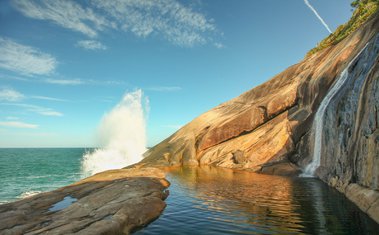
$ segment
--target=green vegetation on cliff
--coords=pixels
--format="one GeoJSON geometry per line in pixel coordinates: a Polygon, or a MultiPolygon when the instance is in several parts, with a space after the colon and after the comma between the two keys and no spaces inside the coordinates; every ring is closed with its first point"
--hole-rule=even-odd
{"type": "Polygon", "coordinates": [[[356,0],[351,3],[351,6],[355,8],[355,10],[351,18],[348,22],[344,24],[339,26],[335,31],[335,32],[331,34],[326,38],[319,43],[316,47],[310,50],[307,54],[307,57],[321,50],[330,46],[338,43],[345,38],[368,20],[379,8],[379,0],[356,0]]]}

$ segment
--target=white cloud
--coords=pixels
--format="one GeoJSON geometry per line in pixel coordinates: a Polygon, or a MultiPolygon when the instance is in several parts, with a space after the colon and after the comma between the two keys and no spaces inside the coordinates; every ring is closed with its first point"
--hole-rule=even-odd
{"type": "Polygon", "coordinates": [[[0,88],[0,101],[6,101],[15,102],[23,100],[27,98],[43,100],[56,101],[61,101],[61,102],[66,101],[68,100],[56,98],[52,97],[44,96],[34,96],[36,95],[31,96],[27,96],[17,91],[12,88],[0,88]]]}
{"type": "Polygon", "coordinates": [[[216,48],[221,49],[226,47],[221,43],[216,42],[213,44],[216,48]]]}
{"type": "Polygon", "coordinates": [[[53,101],[65,102],[68,100],[64,99],[57,98],[45,96],[29,96],[31,97],[29,98],[42,100],[53,101]]]}
{"type": "Polygon", "coordinates": [[[38,113],[45,116],[55,116],[59,117],[64,115],[63,114],[59,112],[51,110],[42,110],[38,111],[35,111],[38,113]]]}
{"type": "Polygon", "coordinates": [[[79,79],[45,79],[44,82],[52,84],[63,85],[79,85],[84,84],[84,81],[79,79]]]}
{"type": "Polygon", "coordinates": [[[52,1],[46,0],[32,0],[28,1],[22,0],[14,0],[14,6],[22,13],[26,16],[32,18],[42,20],[47,20],[68,29],[82,33],[90,37],[96,37],[98,31],[101,31],[108,27],[112,27],[113,24],[100,15],[95,13],[92,9],[83,7],[75,1],[61,0],[56,0],[52,1]]]}
{"type": "Polygon", "coordinates": [[[0,126],[7,127],[24,128],[33,129],[38,128],[38,125],[21,122],[15,121],[0,121],[0,126]]]}
{"type": "Polygon", "coordinates": [[[32,47],[20,44],[17,43],[11,40],[0,37],[0,68],[6,69],[8,70],[26,75],[44,75],[52,73],[55,69],[57,65],[56,59],[50,55],[42,52],[32,47]]]}
{"type": "Polygon", "coordinates": [[[127,32],[130,32],[139,37],[146,37],[155,34],[159,34],[172,43],[181,46],[192,46],[206,43],[209,39],[210,34],[214,33],[216,29],[212,19],[207,19],[205,15],[197,12],[193,9],[185,6],[177,1],[173,0],[131,0],[127,1],[119,0],[112,1],[92,0],[92,4],[98,9],[104,11],[116,21],[119,28],[127,32]]]}
{"type": "Polygon", "coordinates": [[[66,78],[62,76],[59,76],[59,78],[39,78],[31,79],[24,77],[19,77],[11,76],[0,74],[0,79],[13,80],[23,81],[28,82],[45,83],[57,85],[73,85],[71,86],[80,85],[91,85],[104,86],[104,85],[108,86],[127,85],[128,83],[124,81],[120,80],[102,80],[84,79],[80,79],[76,78],[72,79],[70,78],[66,78]]]}
{"type": "Polygon", "coordinates": [[[0,101],[11,101],[13,102],[22,100],[26,97],[24,95],[17,91],[11,88],[0,88],[0,101]]]}
{"type": "Polygon", "coordinates": [[[1,105],[15,106],[23,108],[28,111],[31,112],[32,112],[45,116],[54,116],[58,117],[63,116],[63,113],[56,111],[50,108],[34,105],[29,104],[17,103],[1,103],[1,105]]]}
{"type": "Polygon", "coordinates": [[[2,74],[0,74],[0,79],[12,80],[23,81],[29,81],[29,79],[24,77],[17,76],[13,76],[2,74]]]}
{"type": "Polygon", "coordinates": [[[46,79],[42,80],[42,82],[58,85],[89,85],[108,86],[123,85],[127,84],[127,83],[123,81],[109,80],[102,80],[82,79],[56,79],[48,78],[50,79],[46,79]]]}
{"type": "Polygon", "coordinates": [[[41,115],[46,116],[54,116],[59,117],[64,115],[60,112],[54,110],[50,108],[34,105],[28,105],[26,104],[22,106],[24,107],[29,111],[34,112],[41,115]]]}
{"type": "Polygon", "coordinates": [[[84,6],[75,1],[63,0],[57,0],[53,1],[45,0],[32,0],[28,1],[20,0],[14,0],[16,9],[17,9],[26,16],[31,18],[50,21],[65,28],[82,33],[92,38],[98,37],[99,33],[108,30],[119,30],[131,33],[138,37],[159,36],[176,45],[189,47],[191,46],[213,42],[212,37],[218,33],[213,19],[209,19],[203,14],[197,11],[193,7],[183,4],[176,0],[114,0],[110,1],[98,0],[90,0],[88,5],[84,6]]]}
{"type": "Polygon", "coordinates": [[[11,116],[7,116],[6,119],[9,120],[19,120],[20,118],[19,117],[11,116]]]}
{"type": "Polygon", "coordinates": [[[149,87],[144,89],[147,90],[152,91],[163,92],[170,92],[182,90],[182,88],[177,86],[158,86],[154,87],[149,87]]]}
{"type": "Polygon", "coordinates": [[[329,32],[330,33],[332,33],[331,29],[329,27],[323,19],[316,10],[309,2],[308,0],[304,0],[304,2],[308,7],[315,15],[320,21],[323,25],[329,32]]]}
{"type": "Polygon", "coordinates": [[[81,47],[88,50],[105,50],[108,48],[100,42],[92,40],[80,40],[82,41],[78,41],[77,46],[81,47]]]}

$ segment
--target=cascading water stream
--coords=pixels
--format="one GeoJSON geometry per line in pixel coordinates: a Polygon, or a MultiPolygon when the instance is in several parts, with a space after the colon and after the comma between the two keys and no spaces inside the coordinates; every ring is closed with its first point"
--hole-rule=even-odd
{"type": "Polygon", "coordinates": [[[350,62],[340,75],[335,83],[322,101],[315,115],[314,121],[313,123],[312,130],[314,134],[314,141],[313,158],[311,162],[306,167],[302,175],[306,177],[310,177],[314,176],[315,172],[320,165],[321,159],[322,143],[322,139],[324,122],[324,118],[326,110],[330,102],[337,93],[342,87],[345,83],[349,76],[349,69],[351,66],[368,45],[366,45],[350,62]]]}
{"type": "Polygon", "coordinates": [[[108,113],[103,118],[99,127],[99,140],[101,148],[95,149],[94,151],[86,153],[83,157],[82,166],[82,170],[85,177],[105,170],[114,169],[118,169],[138,162],[142,159],[142,155],[146,150],[146,129],[145,116],[143,101],[143,95],[141,90],[137,90],[137,91],[125,94],[122,100],[108,113]]]}

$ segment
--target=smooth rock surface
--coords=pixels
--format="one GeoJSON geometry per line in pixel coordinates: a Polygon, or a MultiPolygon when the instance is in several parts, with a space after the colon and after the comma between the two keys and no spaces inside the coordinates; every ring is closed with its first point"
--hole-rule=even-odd
{"type": "Polygon", "coordinates": [[[169,195],[165,189],[170,185],[164,178],[165,174],[156,168],[146,168],[142,169],[126,169],[105,171],[68,186],[49,192],[39,194],[16,202],[0,205],[0,235],[11,234],[128,234],[134,229],[144,226],[158,217],[166,206],[164,199],[169,195]],[[65,205],[55,210],[50,209],[60,203],[65,205]],[[65,204],[67,197],[71,200],[65,204]]]}

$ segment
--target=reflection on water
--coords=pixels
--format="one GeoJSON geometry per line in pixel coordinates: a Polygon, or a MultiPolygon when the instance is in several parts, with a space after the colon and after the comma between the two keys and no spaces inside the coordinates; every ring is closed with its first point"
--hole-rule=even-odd
{"type": "Polygon", "coordinates": [[[136,232],[136,234],[375,234],[379,233],[379,226],[346,199],[342,195],[316,179],[310,178],[291,178],[276,176],[262,175],[248,172],[208,167],[201,167],[197,168],[183,168],[171,169],[167,178],[171,182],[170,195],[166,200],[167,206],[163,214],[146,228],[136,232]]]}

